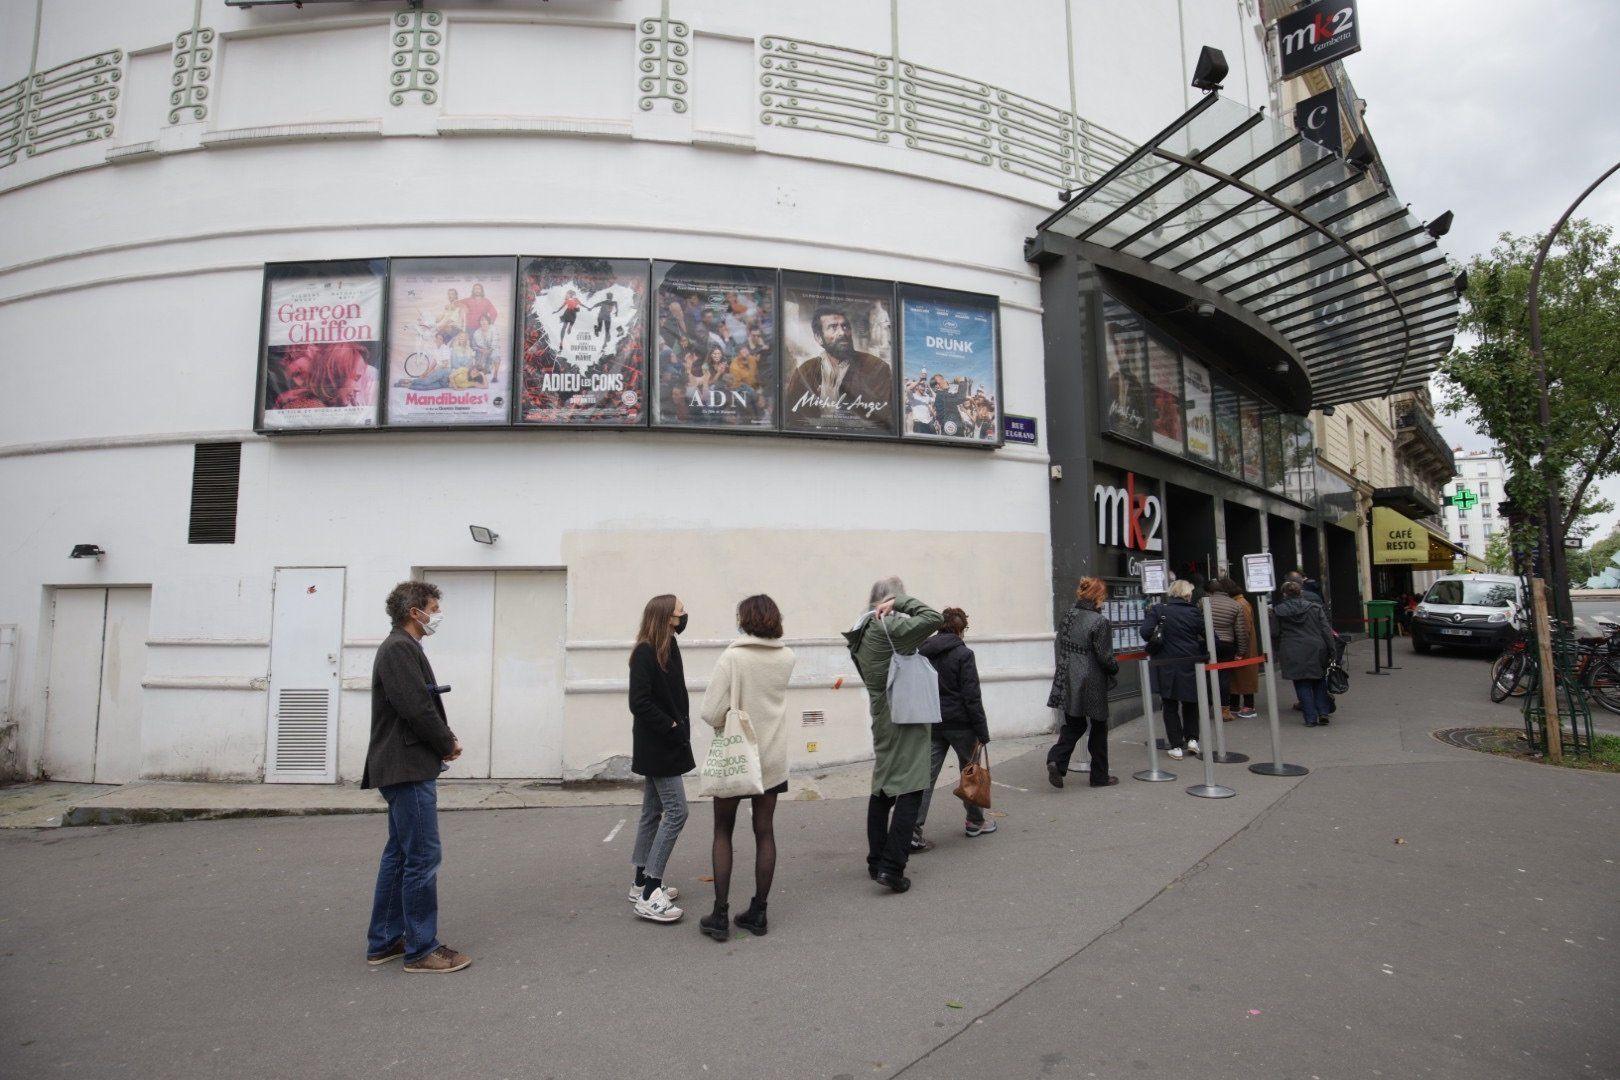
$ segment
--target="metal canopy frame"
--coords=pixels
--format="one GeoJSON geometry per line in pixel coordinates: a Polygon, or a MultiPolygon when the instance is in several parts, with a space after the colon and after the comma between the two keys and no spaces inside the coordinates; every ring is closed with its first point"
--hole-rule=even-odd
{"type": "Polygon", "coordinates": [[[1040,223],[1039,229],[1075,238],[1094,252],[1109,252],[1111,266],[1137,266],[1150,280],[1181,279],[1188,295],[1216,295],[1235,311],[1268,327],[1308,378],[1312,408],[1386,395],[1423,383],[1449,349],[1457,324],[1458,304],[1451,267],[1422,223],[1373,176],[1258,112],[1210,92],[1040,223]]]}

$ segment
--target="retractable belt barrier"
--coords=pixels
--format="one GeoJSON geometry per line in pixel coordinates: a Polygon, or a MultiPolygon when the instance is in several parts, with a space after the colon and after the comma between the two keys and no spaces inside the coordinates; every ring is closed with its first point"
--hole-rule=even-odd
{"type": "MultiPolygon", "coordinates": [[[[1218,671],[1225,662],[1218,660],[1218,650],[1213,618],[1213,609],[1210,599],[1206,596],[1201,603],[1205,635],[1208,651],[1208,662],[1201,666],[1202,673],[1200,681],[1209,683],[1210,721],[1214,736],[1214,760],[1218,763],[1243,763],[1249,760],[1247,755],[1227,750],[1224,724],[1222,720],[1218,671]]],[[[1207,761],[1210,752],[1205,748],[1204,755],[1207,761]]]]}
{"type": "MultiPolygon", "coordinates": [[[[1260,775],[1294,777],[1306,775],[1309,770],[1303,766],[1284,762],[1282,758],[1279,715],[1277,705],[1277,694],[1275,665],[1268,665],[1264,669],[1267,686],[1267,708],[1273,761],[1250,764],[1249,771],[1260,775]]],[[[1262,595],[1259,599],[1259,616],[1258,620],[1263,653],[1269,657],[1273,652],[1273,643],[1271,639],[1268,598],[1262,595]]]]}
{"type": "Polygon", "coordinates": [[[1368,627],[1367,635],[1372,644],[1374,669],[1364,672],[1369,675],[1386,675],[1400,668],[1393,663],[1394,617],[1379,616],[1371,618],[1334,619],[1334,625],[1364,625],[1368,627]],[[1379,651],[1380,634],[1377,627],[1384,626],[1385,632],[1382,639],[1385,643],[1387,659],[1381,663],[1379,651]]]}
{"type": "MultiPolygon", "coordinates": [[[[1146,742],[1150,760],[1148,769],[1133,773],[1133,778],[1146,782],[1160,782],[1176,780],[1176,775],[1159,768],[1157,740],[1154,734],[1154,714],[1150,674],[1151,668],[1157,664],[1163,665],[1165,661],[1154,661],[1146,650],[1130,652],[1115,654],[1116,662],[1137,662],[1144,721],[1147,731],[1146,742]]],[[[1170,663],[1177,663],[1192,658],[1170,658],[1170,663]]]]}

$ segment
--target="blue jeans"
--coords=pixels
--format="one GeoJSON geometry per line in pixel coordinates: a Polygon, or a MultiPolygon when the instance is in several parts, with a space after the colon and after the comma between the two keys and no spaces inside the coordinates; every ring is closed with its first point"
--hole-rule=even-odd
{"type": "Polygon", "coordinates": [[[1325,678],[1304,680],[1294,680],[1294,687],[1304,715],[1304,722],[1311,727],[1317,725],[1320,718],[1334,712],[1334,705],[1328,692],[1325,678]]]}
{"type": "Polygon", "coordinates": [[[368,939],[368,953],[375,954],[385,951],[392,942],[404,936],[406,962],[418,960],[440,945],[436,936],[437,914],[436,876],[442,859],[437,817],[436,780],[385,785],[379,789],[388,804],[388,838],[379,867],[368,939]]]}
{"type": "Polygon", "coordinates": [[[684,784],[680,775],[671,777],[643,778],[644,800],[633,852],[633,865],[642,868],[645,875],[662,880],[668,859],[688,817],[684,784]]]}

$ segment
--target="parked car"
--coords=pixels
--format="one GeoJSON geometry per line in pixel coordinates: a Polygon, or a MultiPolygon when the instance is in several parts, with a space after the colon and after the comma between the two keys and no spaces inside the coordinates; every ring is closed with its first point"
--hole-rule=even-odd
{"type": "Polygon", "coordinates": [[[1414,651],[1426,654],[1434,646],[1502,649],[1514,638],[1520,628],[1525,602],[1518,577],[1498,574],[1457,574],[1441,577],[1432,584],[1418,605],[1411,622],[1411,635],[1414,651]]]}

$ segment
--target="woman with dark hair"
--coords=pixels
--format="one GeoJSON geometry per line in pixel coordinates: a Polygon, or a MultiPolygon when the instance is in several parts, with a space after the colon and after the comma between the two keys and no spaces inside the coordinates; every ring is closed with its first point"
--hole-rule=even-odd
{"type": "MultiPolygon", "coordinates": [[[[767,594],[747,597],[737,608],[738,636],[719,657],[700,707],[700,716],[716,731],[724,730],[728,712],[735,706],[748,716],[757,742],[763,789],[760,795],[748,796],[756,850],[754,894],[747,910],[735,917],[736,925],[758,936],[767,933],[766,903],[773,879],[777,855],[773,824],[777,797],[788,790],[786,695],[796,657],[781,642],[783,632],[781,611],[767,594]]],[[[713,912],[700,920],[700,932],[719,942],[730,938],[729,892],[733,863],[733,832],[742,796],[714,799],[714,829],[712,852],[715,903],[713,912]]]]}
{"type": "Polygon", "coordinates": [[[343,407],[373,404],[375,400],[375,386],[368,353],[363,346],[345,343],[308,345],[303,352],[285,362],[290,379],[297,385],[278,395],[272,407],[278,409],[343,407]]]}
{"type": "MultiPolygon", "coordinates": [[[[1241,719],[1256,718],[1255,697],[1258,689],[1259,669],[1256,665],[1231,670],[1229,705],[1235,717],[1241,719]]],[[[1260,655],[1260,643],[1256,628],[1254,608],[1242,591],[1241,587],[1233,578],[1227,577],[1222,580],[1230,585],[1229,593],[1241,609],[1245,638],[1249,643],[1247,649],[1240,651],[1238,657],[1246,659],[1260,655]]]]}
{"type": "Polygon", "coordinates": [[[644,799],[633,855],[635,882],[629,893],[636,915],[650,921],[672,923],[684,915],[673,903],[679,890],[662,885],[667,861],[688,816],[682,775],[693,770],[695,763],[690,744],[689,703],[680,651],[675,638],[687,625],[687,615],[678,597],[663,593],[647,602],[630,659],[629,703],[633,719],[632,771],[643,777],[644,799]]]}
{"type": "Polygon", "coordinates": [[[1108,594],[1108,584],[1099,577],[1085,577],[1078,584],[1075,603],[1064,618],[1055,637],[1056,653],[1054,678],[1047,705],[1061,710],[1064,718],[1058,740],[1047,755],[1047,770],[1051,786],[1062,788],[1073,752],[1081,736],[1086,735],[1090,760],[1090,787],[1116,786],[1118,779],[1110,774],[1107,754],[1108,692],[1119,669],[1113,654],[1111,621],[1100,612],[1108,594]]]}
{"type": "MultiPolygon", "coordinates": [[[[1229,576],[1223,576],[1212,583],[1207,594],[1215,636],[1216,660],[1223,662],[1247,656],[1251,647],[1252,635],[1243,617],[1243,610],[1235,598],[1240,592],[1236,582],[1229,576]]],[[[1222,669],[1217,672],[1219,685],[1219,706],[1223,722],[1235,719],[1232,699],[1233,669],[1222,669]]]]}
{"type": "MultiPolygon", "coordinates": [[[[989,734],[974,653],[962,640],[968,625],[968,616],[961,608],[951,607],[943,610],[941,628],[918,648],[919,653],[927,658],[937,672],[939,681],[941,722],[932,726],[929,786],[924,791],[912,843],[912,851],[928,851],[933,845],[923,838],[922,831],[930,806],[933,787],[941,771],[948,751],[954,751],[960,767],[964,767],[973,757],[977,747],[989,742],[989,734]]],[[[983,808],[963,799],[966,816],[965,835],[970,838],[996,832],[995,822],[986,819],[983,808]]]]}

